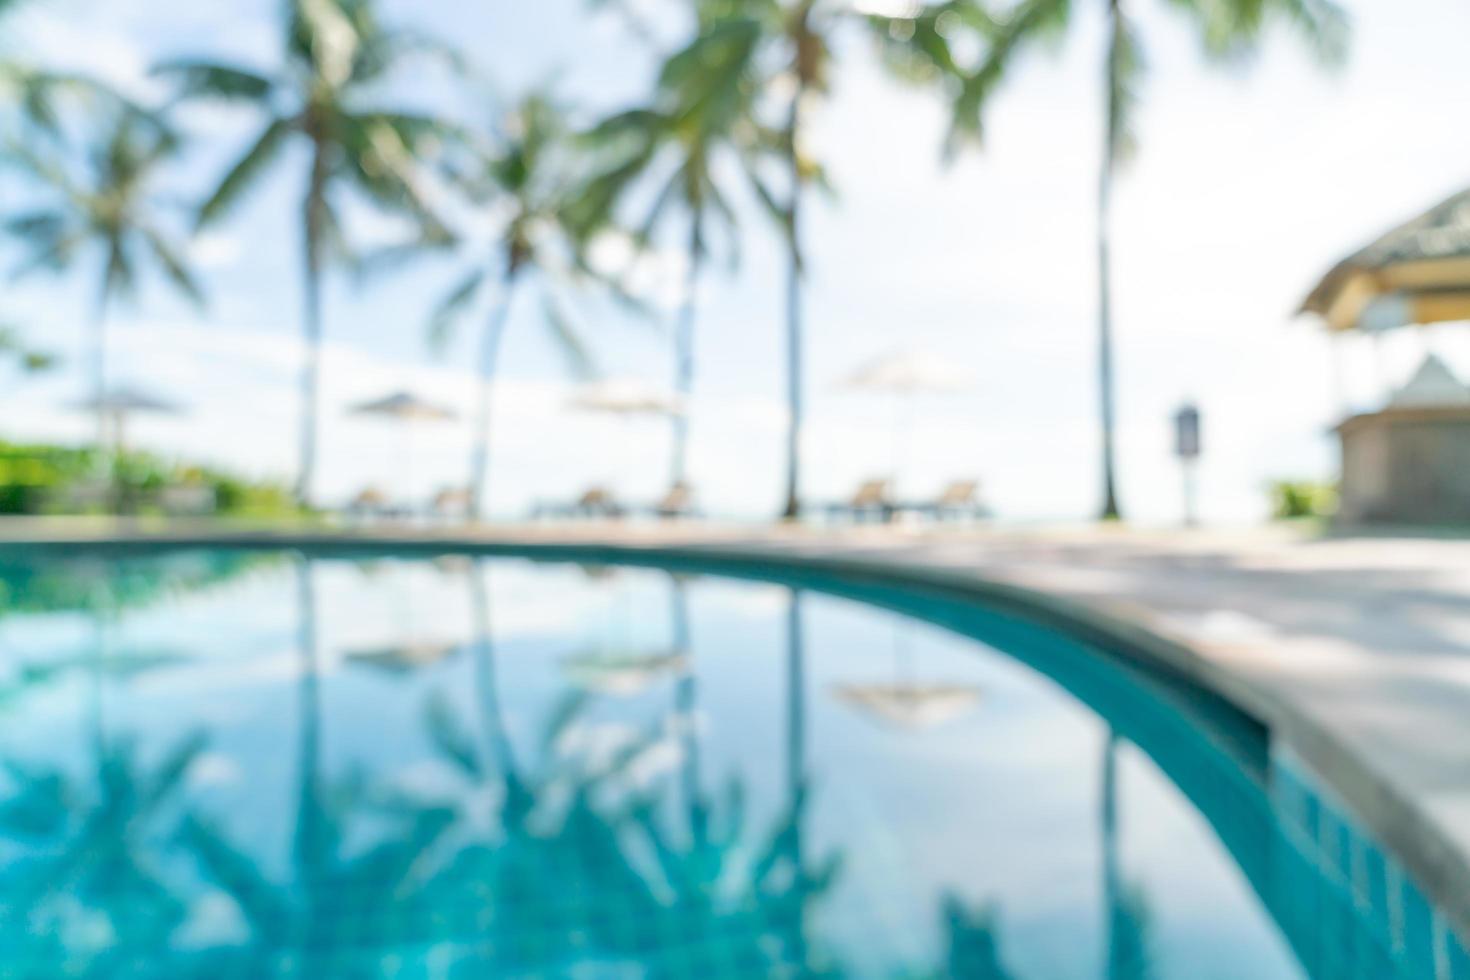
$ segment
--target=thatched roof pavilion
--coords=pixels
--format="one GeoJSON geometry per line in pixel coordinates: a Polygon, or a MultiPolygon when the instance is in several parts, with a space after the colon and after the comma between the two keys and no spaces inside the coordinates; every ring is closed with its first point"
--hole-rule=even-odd
{"type": "Polygon", "coordinates": [[[1338,262],[1308,295],[1299,312],[1319,314],[1330,331],[1378,331],[1406,325],[1470,319],[1470,189],[1459,193],[1392,230],[1338,262]]]}

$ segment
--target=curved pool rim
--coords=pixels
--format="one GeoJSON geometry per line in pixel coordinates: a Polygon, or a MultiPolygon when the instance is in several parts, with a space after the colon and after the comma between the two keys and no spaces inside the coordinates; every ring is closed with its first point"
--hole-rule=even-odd
{"type": "MultiPolygon", "coordinates": [[[[402,529],[195,531],[155,532],[139,528],[103,535],[36,535],[0,543],[0,554],[143,555],[193,550],[301,551],[315,558],[423,558],[461,556],[642,567],[764,582],[846,597],[901,612],[914,612],[910,603],[937,599],[989,610],[1067,635],[1105,653],[1109,661],[1146,679],[1174,706],[1203,697],[1204,712],[1186,715],[1216,747],[1240,765],[1249,779],[1256,755],[1276,744],[1296,755],[1406,869],[1423,895],[1435,904],[1460,936],[1470,937],[1470,857],[1411,799],[1405,797],[1331,730],[1297,708],[1287,693],[1229,671],[1185,643],[1121,616],[1039,590],[1000,581],[964,567],[894,561],[883,555],[810,542],[799,551],[774,546],[768,541],[732,538],[682,543],[605,538],[537,539],[514,533],[502,537],[431,530],[420,534],[402,529]],[[1224,734],[1240,724],[1249,732],[1244,738],[1224,734]]],[[[943,626],[943,618],[922,617],[943,626]]]]}

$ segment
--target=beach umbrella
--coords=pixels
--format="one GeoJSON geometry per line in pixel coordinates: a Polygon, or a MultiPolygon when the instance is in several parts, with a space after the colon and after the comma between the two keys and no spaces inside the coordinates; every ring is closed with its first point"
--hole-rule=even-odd
{"type": "Polygon", "coordinates": [[[929,351],[905,350],[888,354],[860,367],[841,381],[841,387],[853,391],[879,393],[894,397],[892,479],[896,485],[903,464],[904,450],[912,425],[913,401],[917,395],[925,393],[951,393],[966,390],[972,386],[973,380],[969,373],[955,364],[953,359],[929,351]]]}
{"type": "Polygon", "coordinates": [[[634,379],[618,378],[584,384],[574,391],[567,401],[567,407],[575,411],[604,414],[630,422],[639,418],[667,418],[684,413],[684,406],[676,396],[634,379]]]}
{"type": "Polygon", "coordinates": [[[1470,190],[1463,191],[1391,230],[1334,264],[1302,303],[1299,312],[1318,315],[1330,331],[1376,333],[1399,327],[1470,319],[1470,190]]]}
{"type": "Polygon", "coordinates": [[[610,379],[584,385],[578,388],[568,400],[568,406],[574,410],[596,412],[625,417],[647,416],[666,417],[682,414],[684,409],[676,396],[633,379],[610,379]]]}
{"type": "Polygon", "coordinates": [[[427,401],[409,392],[400,391],[385,396],[356,404],[349,409],[353,414],[378,416],[406,422],[417,421],[453,421],[457,416],[454,411],[427,401]]]}
{"type": "Polygon", "coordinates": [[[399,449],[401,467],[406,479],[411,480],[413,471],[411,425],[423,423],[440,423],[454,421],[458,416],[453,410],[425,400],[407,391],[397,391],[384,396],[355,404],[349,407],[348,413],[355,416],[372,417],[387,420],[400,426],[402,433],[399,449]]]}
{"type": "Polygon", "coordinates": [[[180,406],[164,398],[133,387],[119,387],[106,392],[100,397],[90,396],[72,405],[77,410],[104,415],[110,421],[113,433],[113,445],[118,452],[126,449],[126,421],[133,414],[178,415],[183,412],[180,406]]]}

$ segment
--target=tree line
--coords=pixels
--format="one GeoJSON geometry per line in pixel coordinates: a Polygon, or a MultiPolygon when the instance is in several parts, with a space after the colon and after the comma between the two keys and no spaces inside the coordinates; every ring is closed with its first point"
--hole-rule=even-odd
{"type": "MultiPolygon", "coordinates": [[[[141,105],[97,80],[8,57],[0,61],[4,163],[42,191],[3,216],[3,230],[25,253],[13,274],[76,273],[90,277],[94,296],[88,370],[104,448],[108,374],[106,322],[117,302],[132,299],[145,265],[182,296],[202,305],[205,293],[189,262],[186,235],[225,222],[299,146],[288,163],[306,168],[297,218],[302,342],[295,492],[302,505],[312,502],[317,468],[322,345],[329,328],[323,281],[352,268],[382,273],[410,258],[462,262],[465,270],[427,318],[426,336],[441,343],[463,318],[479,318],[478,384],[467,473],[474,515],[483,517],[491,465],[493,391],[501,343],[513,306],[539,294],[543,324],[574,366],[585,366],[587,348],[560,298],[569,291],[602,290],[627,299],[623,270],[601,268],[588,257],[599,238],[622,235],[638,254],[677,241],[688,272],[672,327],[674,389],[686,399],[695,388],[699,284],[711,274],[714,240],[746,235],[734,196],[749,191],[783,248],[784,366],[787,417],[782,517],[800,515],[805,271],[812,247],[804,232],[811,196],[828,181],[806,138],[852,37],[862,36],[895,82],[917,86],[945,103],[950,121],[937,140],[944,159],[983,143],[985,114],[1027,52],[1075,29],[1086,3],[1054,0],[663,0],[656,25],[680,24],[684,36],[671,42],[628,7],[629,43],[658,59],[651,88],[642,99],[589,124],[551,87],[523,92],[494,125],[485,127],[398,105],[384,94],[412,63],[429,58],[462,80],[475,70],[471,58],[447,42],[383,18],[377,0],[284,0],[279,21],[277,63],[268,71],[204,59],[174,58],[153,67],[170,94],[160,105],[141,105]],[[189,142],[177,122],[177,108],[202,101],[252,107],[259,122],[244,153],[225,169],[184,230],[169,225],[156,187],[189,142]],[[407,220],[413,231],[400,245],[362,254],[341,218],[350,197],[407,220]],[[472,245],[449,215],[483,214],[499,215],[499,233],[489,247],[472,245]]],[[[1114,341],[1110,261],[1111,191],[1135,146],[1135,119],[1146,63],[1137,0],[1096,0],[1106,23],[1101,99],[1104,122],[1097,196],[1097,337],[1102,517],[1122,515],[1116,489],[1114,341]]],[[[1340,59],[1347,43],[1348,17],[1332,0],[1174,0],[1162,6],[1189,22],[1211,60],[1226,62],[1248,57],[1275,26],[1294,28],[1322,62],[1340,59]]],[[[670,480],[687,483],[688,418],[675,417],[670,480]]],[[[11,326],[0,351],[32,367],[46,362],[11,326]]],[[[0,37],[7,19],[20,0],[0,0],[0,37]]]]}

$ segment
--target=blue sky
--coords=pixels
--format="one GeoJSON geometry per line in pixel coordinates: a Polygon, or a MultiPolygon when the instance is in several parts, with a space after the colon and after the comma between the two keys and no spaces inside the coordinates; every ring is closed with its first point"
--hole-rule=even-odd
{"type": "MultiPolygon", "coordinates": [[[[1470,65],[1462,51],[1470,10],[1450,0],[1358,1],[1351,60],[1338,72],[1317,71],[1291,36],[1280,34],[1253,64],[1224,71],[1203,66],[1195,43],[1163,3],[1140,9],[1149,59],[1138,155],[1115,196],[1115,248],[1123,503],[1136,520],[1161,523],[1178,517],[1178,473],[1169,455],[1167,417],[1184,397],[1198,399],[1205,414],[1204,517],[1222,522],[1259,518],[1269,477],[1328,475],[1335,459],[1325,431],[1337,415],[1328,343],[1291,313],[1318,276],[1340,254],[1463,186],[1470,175],[1470,65]]],[[[919,399],[903,483],[916,496],[961,475],[981,477],[999,514],[1021,520],[1084,518],[1096,507],[1094,194],[1099,124],[1100,25],[1084,16],[1083,28],[1055,53],[1028,59],[991,111],[988,147],[941,168],[936,154],[944,116],[932,98],[890,84],[860,37],[845,42],[831,100],[818,111],[813,141],[839,188],[836,199],[817,203],[810,226],[808,496],[830,500],[890,466],[892,403],[842,390],[839,379],[871,359],[901,347],[939,350],[969,371],[974,390],[919,399]]],[[[214,299],[202,317],[155,289],[114,321],[117,374],[190,405],[187,417],[138,422],[138,443],[263,474],[287,474],[294,458],[293,389],[299,302],[294,221],[300,169],[290,157],[250,206],[194,246],[214,299]]],[[[467,341],[435,357],[422,343],[425,314],[460,265],[432,262],[365,291],[335,283],[329,305],[323,494],[341,498],[369,482],[416,494],[463,478],[467,429],[448,425],[399,434],[342,413],[350,402],[404,387],[468,408],[467,341]]],[[[701,292],[698,390],[691,409],[694,479],[712,513],[750,517],[774,511],[781,483],[781,255],[769,227],[747,201],[739,271],[715,270],[701,292]]],[[[626,497],[656,497],[667,474],[664,426],[588,418],[564,410],[568,382],[531,302],[517,308],[505,352],[493,509],[510,515],[534,499],[569,495],[593,480],[611,480],[626,497]]],[[[426,2],[386,2],[386,15],[455,39],[507,95],[552,76],[593,111],[628,104],[649,78],[650,59],[609,17],[591,15],[578,0],[426,2]]],[[[159,56],[200,52],[270,64],[274,0],[205,4],[166,0],[50,0],[20,17],[12,45],[93,69],[147,93],[146,65],[159,56]]],[[[665,331],[589,305],[587,335],[606,373],[667,385],[671,367],[665,331]]],[[[80,278],[7,286],[5,312],[74,359],[81,349],[87,289],[80,278]]],[[[165,190],[195,200],[259,124],[246,111],[192,111],[185,120],[200,142],[165,190]]],[[[90,424],[63,406],[81,391],[80,375],[65,371],[7,395],[5,434],[85,439],[90,424]]],[[[1376,352],[1368,341],[1351,341],[1342,352],[1348,394],[1361,405],[1412,370],[1426,343],[1407,331],[1376,352]]],[[[406,80],[401,94],[484,120],[494,115],[492,96],[452,97],[429,75],[406,80]]],[[[1470,375],[1470,346],[1463,327],[1441,327],[1428,342],[1470,375]]],[[[362,209],[353,220],[362,238],[390,239],[394,224],[362,209]]],[[[667,299],[677,260],[651,265],[650,295],[667,299]]]]}

